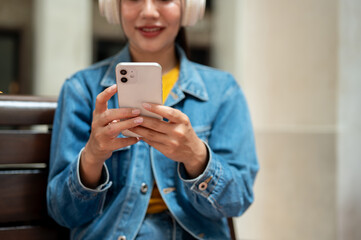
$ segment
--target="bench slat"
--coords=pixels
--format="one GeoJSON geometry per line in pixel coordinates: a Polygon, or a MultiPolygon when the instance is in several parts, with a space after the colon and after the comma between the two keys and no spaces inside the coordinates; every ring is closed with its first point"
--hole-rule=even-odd
{"type": "Polygon", "coordinates": [[[56,99],[54,98],[48,98],[29,96],[0,95],[0,125],[8,125],[12,126],[25,125],[50,124],[52,124],[53,120],[54,113],[57,106],[56,99]]]}
{"type": "Polygon", "coordinates": [[[28,131],[11,132],[9,131],[0,131],[0,164],[11,164],[34,163],[48,163],[50,154],[50,147],[51,133],[36,133],[28,131]]]}
{"type": "Polygon", "coordinates": [[[45,171],[37,170],[27,170],[23,171],[0,171],[0,227],[1,223],[24,222],[35,220],[39,220],[47,218],[46,197],[47,175],[45,171]]]}
{"type": "Polygon", "coordinates": [[[50,98],[31,96],[5,95],[0,95],[0,239],[27,239],[31,240],[64,239],[69,239],[69,230],[58,225],[47,215],[46,200],[46,192],[48,168],[47,167],[49,161],[51,133],[47,130],[52,124],[57,103],[56,98],[50,98]],[[32,126],[45,125],[40,128],[32,126]]]}
{"type": "Polygon", "coordinates": [[[66,229],[59,226],[53,225],[42,225],[38,226],[24,226],[14,227],[0,228],[0,239],[15,240],[21,239],[22,240],[60,240],[69,239],[69,231],[66,229]]]}

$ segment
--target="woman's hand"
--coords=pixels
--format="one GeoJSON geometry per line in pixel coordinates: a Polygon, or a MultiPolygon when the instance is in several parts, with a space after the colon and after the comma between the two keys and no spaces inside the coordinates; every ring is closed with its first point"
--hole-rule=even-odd
{"type": "Polygon", "coordinates": [[[188,116],[178,110],[162,105],[144,103],[143,106],[146,110],[157,114],[169,120],[169,122],[162,121],[154,118],[146,117],[141,125],[130,130],[140,135],[144,141],[161,152],[167,157],[175,161],[183,163],[190,178],[194,178],[203,172],[207,164],[208,153],[205,145],[197,136],[192,127],[188,116]]]}
{"type": "Polygon", "coordinates": [[[111,156],[113,151],[136,143],[139,139],[135,138],[117,138],[120,132],[127,129],[135,127],[143,122],[143,118],[139,117],[140,111],[139,109],[126,108],[114,109],[108,109],[107,101],[117,92],[116,85],[113,85],[102,92],[96,97],[95,109],[93,113],[93,118],[90,137],[82,153],[80,163],[80,172],[82,183],[89,187],[93,188],[97,186],[100,180],[103,163],[111,156]],[[119,119],[128,119],[123,121],[119,119]]]}

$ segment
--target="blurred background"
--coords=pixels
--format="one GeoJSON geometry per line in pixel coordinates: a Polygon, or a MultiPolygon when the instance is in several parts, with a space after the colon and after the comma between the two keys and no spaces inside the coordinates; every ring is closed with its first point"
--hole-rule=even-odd
{"type": "MultiPolygon", "coordinates": [[[[254,125],[257,149],[261,168],[255,184],[255,202],[243,216],[235,219],[237,238],[242,239],[274,239],[361,240],[361,103],[361,0],[208,0],[205,19],[187,30],[192,60],[231,72],[238,80],[247,97],[254,125]]],[[[0,0],[0,91],[4,94],[27,94],[49,96],[57,96],[65,79],[76,71],[119,51],[126,42],[119,26],[112,26],[100,17],[96,0],[0,0]]]]}

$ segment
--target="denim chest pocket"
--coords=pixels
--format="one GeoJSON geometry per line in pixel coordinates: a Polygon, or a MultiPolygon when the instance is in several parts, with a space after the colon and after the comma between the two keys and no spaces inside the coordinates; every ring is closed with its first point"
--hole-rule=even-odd
{"type": "Polygon", "coordinates": [[[193,128],[198,137],[202,140],[208,143],[208,141],[211,131],[211,127],[209,126],[197,126],[193,127],[193,128]]]}

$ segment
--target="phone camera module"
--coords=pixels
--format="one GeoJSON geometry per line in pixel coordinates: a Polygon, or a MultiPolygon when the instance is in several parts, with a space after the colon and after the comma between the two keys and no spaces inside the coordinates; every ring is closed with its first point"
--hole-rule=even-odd
{"type": "Polygon", "coordinates": [[[123,83],[125,83],[129,80],[127,78],[123,77],[122,76],[121,81],[123,83]]]}
{"type": "Polygon", "coordinates": [[[124,69],[123,68],[120,72],[121,75],[126,75],[127,73],[128,72],[124,69]]]}

